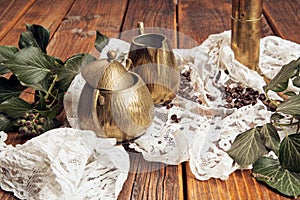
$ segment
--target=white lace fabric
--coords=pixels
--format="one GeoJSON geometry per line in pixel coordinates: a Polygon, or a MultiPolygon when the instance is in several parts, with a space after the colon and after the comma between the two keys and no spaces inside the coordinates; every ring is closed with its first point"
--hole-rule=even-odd
{"type": "Polygon", "coordinates": [[[13,192],[15,196],[21,199],[100,199],[116,199],[123,186],[128,174],[129,168],[129,157],[125,150],[119,146],[115,146],[116,142],[114,139],[105,139],[97,138],[94,132],[69,128],[60,128],[49,131],[38,137],[34,138],[22,145],[13,146],[4,144],[7,135],[1,131],[0,151],[1,167],[0,184],[2,189],[13,192]]]}
{"type": "MultiPolygon", "coordinates": [[[[219,34],[212,35],[199,46],[191,49],[174,49],[181,70],[192,69],[191,82],[193,89],[189,94],[200,96],[203,101],[201,105],[179,96],[172,101],[174,106],[168,109],[164,107],[156,107],[154,121],[145,134],[131,143],[130,147],[141,153],[146,160],[175,165],[188,161],[192,172],[198,180],[206,180],[213,178],[227,179],[229,175],[239,167],[226,153],[236,136],[240,133],[252,127],[266,123],[272,113],[259,101],[254,105],[245,106],[239,109],[228,109],[224,107],[225,101],[222,97],[222,87],[239,84],[263,92],[264,80],[258,73],[247,68],[235,60],[233,52],[230,47],[230,30],[219,34]],[[171,120],[172,114],[181,119],[176,123],[171,120]],[[229,71],[229,76],[225,71],[229,71]]],[[[6,134],[0,133],[1,186],[4,190],[13,191],[16,196],[22,199],[71,199],[99,199],[116,199],[127,176],[129,168],[129,158],[123,147],[115,146],[115,140],[97,138],[92,131],[79,130],[77,108],[80,94],[85,82],[79,73],[73,81],[64,98],[64,104],[67,117],[72,129],[54,129],[25,143],[14,147],[5,144],[6,134]]],[[[300,45],[274,36],[269,36],[261,39],[260,69],[266,77],[272,78],[279,71],[281,66],[300,57],[300,45]]],[[[120,59],[126,57],[129,49],[128,43],[118,39],[111,39],[100,55],[105,55],[108,50],[116,50],[120,59]]]]}

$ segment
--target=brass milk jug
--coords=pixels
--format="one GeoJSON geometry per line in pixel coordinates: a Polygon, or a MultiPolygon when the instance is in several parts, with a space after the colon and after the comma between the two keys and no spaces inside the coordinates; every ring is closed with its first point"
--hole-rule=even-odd
{"type": "Polygon", "coordinates": [[[141,34],[132,39],[128,56],[128,57],[132,62],[133,67],[133,71],[140,75],[146,84],[151,94],[155,104],[165,104],[171,101],[175,97],[180,85],[180,74],[174,54],[172,49],[165,35],[161,34],[153,33],[144,33],[143,23],[139,21],[138,26],[141,34]]]}
{"type": "Polygon", "coordinates": [[[118,142],[121,142],[133,139],[142,135],[151,124],[153,119],[154,107],[153,101],[147,87],[142,79],[138,75],[133,72],[129,72],[119,62],[115,61],[116,53],[115,51],[109,51],[107,55],[109,59],[100,59],[89,64],[82,69],[81,73],[86,82],[80,96],[78,109],[79,123],[80,128],[94,131],[98,137],[111,138],[116,138],[118,142]]]}

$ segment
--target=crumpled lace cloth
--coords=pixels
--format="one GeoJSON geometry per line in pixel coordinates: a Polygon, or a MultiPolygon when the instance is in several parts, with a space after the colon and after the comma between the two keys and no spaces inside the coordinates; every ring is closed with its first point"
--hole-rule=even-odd
{"type": "MultiPolygon", "coordinates": [[[[262,92],[265,81],[257,72],[249,69],[234,59],[234,54],[230,47],[230,30],[219,34],[212,35],[199,46],[191,49],[173,49],[181,70],[192,69],[191,76],[191,82],[194,89],[190,92],[190,96],[197,95],[205,101],[200,105],[178,95],[172,102],[174,106],[168,110],[164,107],[156,107],[154,121],[145,134],[131,143],[130,147],[141,153],[146,160],[161,162],[167,164],[176,165],[188,160],[192,172],[198,180],[206,180],[213,178],[227,179],[229,175],[239,167],[226,153],[235,138],[238,134],[255,126],[267,123],[271,114],[262,102],[237,109],[228,109],[224,107],[225,101],[222,97],[222,86],[233,86],[238,83],[243,86],[252,88],[262,92]],[[171,117],[175,113],[180,119],[179,123],[172,122],[171,117]]],[[[274,36],[269,36],[261,39],[260,69],[266,77],[271,78],[279,71],[281,66],[300,57],[300,45],[274,36]]],[[[79,74],[73,81],[65,98],[65,106],[67,113],[67,117],[72,127],[78,128],[77,106],[80,93],[85,82],[79,74]]],[[[119,60],[123,61],[127,55],[130,44],[118,39],[110,39],[109,43],[102,52],[101,57],[105,57],[107,51],[112,49],[118,52],[119,60]]],[[[279,98],[275,93],[268,96],[279,98]]]]}
{"type": "Polygon", "coordinates": [[[76,199],[80,200],[85,199],[103,199],[108,200],[117,199],[119,192],[120,192],[127,177],[129,169],[129,157],[125,150],[119,146],[115,146],[117,140],[113,139],[105,139],[97,138],[95,133],[91,131],[68,128],[60,128],[51,130],[39,136],[28,141],[25,144],[14,147],[10,145],[6,145],[5,142],[7,136],[4,132],[0,132],[0,172],[0,184],[2,189],[13,192],[15,196],[21,199],[49,199],[53,200],[58,199],[76,199]]]}

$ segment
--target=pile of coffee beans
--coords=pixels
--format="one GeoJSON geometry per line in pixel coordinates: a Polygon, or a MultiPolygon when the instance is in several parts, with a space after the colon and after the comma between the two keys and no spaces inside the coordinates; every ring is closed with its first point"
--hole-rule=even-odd
{"type": "Polygon", "coordinates": [[[184,98],[200,104],[202,104],[202,102],[199,98],[199,97],[195,95],[191,96],[190,93],[191,91],[192,93],[193,89],[191,82],[191,69],[182,72],[180,77],[181,79],[179,88],[178,95],[184,98]]]}
{"type": "Polygon", "coordinates": [[[269,110],[274,111],[274,107],[266,97],[265,94],[261,93],[260,92],[250,87],[243,88],[242,86],[230,87],[226,86],[224,90],[224,95],[223,97],[226,101],[225,107],[228,108],[236,108],[238,109],[244,106],[251,105],[255,105],[259,99],[261,101],[268,107],[269,110]]]}

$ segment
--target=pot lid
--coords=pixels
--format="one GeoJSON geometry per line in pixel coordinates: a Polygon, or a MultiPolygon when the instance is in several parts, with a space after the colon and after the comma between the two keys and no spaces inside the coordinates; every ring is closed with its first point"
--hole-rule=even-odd
{"type": "Polygon", "coordinates": [[[133,85],[134,84],[134,80],[132,75],[125,69],[121,63],[115,60],[117,53],[112,50],[107,52],[107,59],[102,59],[94,61],[83,67],[81,71],[81,73],[86,82],[92,87],[96,89],[111,90],[119,90],[127,88],[133,85]]]}

